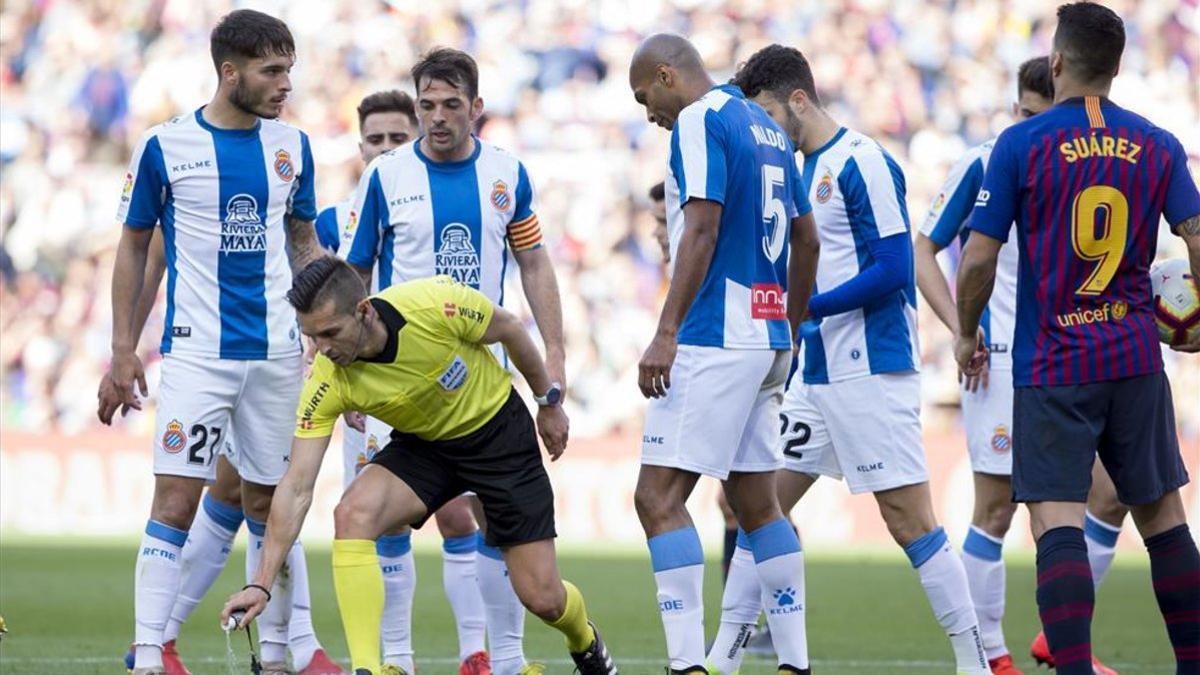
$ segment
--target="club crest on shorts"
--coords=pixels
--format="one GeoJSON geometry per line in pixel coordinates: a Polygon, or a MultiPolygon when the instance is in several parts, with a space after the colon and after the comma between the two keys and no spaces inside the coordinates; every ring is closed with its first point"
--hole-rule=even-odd
{"type": "Polygon", "coordinates": [[[509,209],[512,204],[512,199],[507,186],[502,180],[496,180],[493,184],[490,199],[492,204],[498,211],[505,212],[509,209]]]}
{"type": "Polygon", "coordinates": [[[827,171],[818,184],[815,193],[817,201],[822,204],[826,203],[831,199],[833,192],[833,179],[831,174],[827,171]]]}
{"type": "Polygon", "coordinates": [[[991,447],[997,453],[1006,453],[1010,451],[1012,446],[1011,438],[1005,425],[996,425],[991,441],[991,447]]]}
{"type": "Polygon", "coordinates": [[[274,170],[283,181],[288,182],[292,181],[295,176],[294,167],[289,153],[281,149],[275,152],[274,170]]]}
{"type": "Polygon", "coordinates": [[[186,444],[186,437],[183,426],[177,419],[173,419],[168,425],[162,437],[161,442],[162,448],[167,452],[171,454],[176,454],[183,450],[186,444]]]}

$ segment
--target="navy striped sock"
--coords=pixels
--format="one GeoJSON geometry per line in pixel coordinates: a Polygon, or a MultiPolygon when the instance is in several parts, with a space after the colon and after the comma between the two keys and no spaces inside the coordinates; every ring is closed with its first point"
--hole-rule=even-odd
{"type": "Polygon", "coordinates": [[[1094,589],[1083,530],[1077,527],[1058,527],[1045,532],[1037,542],[1037,605],[1047,640],[1051,648],[1059,675],[1092,675],[1090,632],[1090,625],[1094,607],[1094,589]]]}
{"type": "Polygon", "coordinates": [[[1200,553],[1186,523],[1181,525],[1146,539],[1145,544],[1149,554],[1154,589],[1176,657],[1178,673],[1200,673],[1200,553]]]}

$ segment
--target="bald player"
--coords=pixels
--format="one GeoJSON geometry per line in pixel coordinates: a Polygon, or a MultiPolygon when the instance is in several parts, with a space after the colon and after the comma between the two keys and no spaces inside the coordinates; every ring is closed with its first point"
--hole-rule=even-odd
{"type": "Polygon", "coordinates": [[[648,120],[672,132],[665,193],[673,275],[655,335],[639,364],[639,388],[649,400],[635,504],[648,540],[672,673],[706,673],[702,599],[703,557],[700,541],[685,503],[701,474],[720,479],[754,558],[778,652],[780,673],[809,673],[803,606],[795,600],[803,584],[803,561],[798,538],[781,512],[775,493],[774,471],[784,465],[774,436],[797,328],[812,289],[819,244],[809,205],[804,195],[790,140],[761,108],[748,102],[736,86],[714,85],[693,45],[681,37],[658,33],[640,44],[628,72],[635,100],[646,108],[648,120]]]}

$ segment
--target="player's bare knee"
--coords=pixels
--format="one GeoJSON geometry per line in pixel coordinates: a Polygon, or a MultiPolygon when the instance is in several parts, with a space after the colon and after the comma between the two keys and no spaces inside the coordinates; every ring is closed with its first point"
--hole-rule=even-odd
{"type": "Polygon", "coordinates": [[[1166,495],[1153,503],[1131,507],[1130,511],[1140,534],[1145,539],[1174,528],[1186,522],[1186,514],[1178,489],[1166,495]]]}
{"type": "Polygon", "coordinates": [[[744,506],[736,511],[737,521],[741,528],[746,532],[752,532],[782,517],[782,514],[777,504],[773,501],[752,504],[748,507],[744,506]]]}
{"type": "Polygon", "coordinates": [[[190,495],[174,493],[156,500],[151,514],[152,519],[174,528],[185,530],[189,529],[198,508],[198,500],[191,499],[190,495]]]}
{"type": "Polygon", "coordinates": [[[660,493],[639,485],[634,498],[636,512],[646,532],[652,535],[675,529],[677,524],[688,520],[686,509],[683,502],[676,498],[670,492],[660,493]]]}
{"type": "Polygon", "coordinates": [[[185,530],[189,529],[199,505],[201,492],[203,486],[202,481],[172,477],[160,477],[156,483],[151,512],[152,519],[175,528],[185,530]]]}
{"type": "Polygon", "coordinates": [[[246,484],[243,488],[241,495],[241,507],[246,516],[261,522],[265,522],[269,516],[273,488],[266,486],[253,486],[246,484]]]}
{"type": "Polygon", "coordinates": [[[439,532],[443,538],[456,538],[471,535],[478,530],[468,502],[463,499],[455,499],[448,503],[435,513],[435,519],[439,532]]]}
{"type": "Polygon", "coordinates": [[[209,487],[208,492],[211,497],[225,505],[238,509],[242,508],[241,486],[240,479],[232,482],[218,480],[218,481],[209,487]]]}
{"type": "Polygon", "coordinates": [[[1130,509],[1116,499],[1115,494],[1097,499],[1089,499],[1087,510],[1098,520],[1115,527],[1120,527],[1130,509]]]}
{"type": "Polygon", "coordinates": [[[881,499],[879,503],[880,511],[890,534],[896,543],[902,546],[906,546],[916,540],[935,529],[937,524],[931,513],[925,514],[923,509],[917,508],[902,501],[890,501],[881,499]]]}
{"type": "Polygon", "coordinates": [[[1017,505],[1010,501],[1000,500],[985,505],[975,519],[975,525],[994,537],[1002,538],[1007,534],[1016,511],[1017,505]]]}

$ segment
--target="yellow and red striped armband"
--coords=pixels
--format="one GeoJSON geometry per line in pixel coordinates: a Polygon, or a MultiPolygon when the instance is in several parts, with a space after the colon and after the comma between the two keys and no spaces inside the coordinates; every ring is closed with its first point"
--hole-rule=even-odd
{"type": "Polygon", "coordinates": [[[510,247],[515,251],[529,250],[541,244],[543,240],[541,229],[536,214],[532,214],[527,218],[520,221],[513,222],[508,225],[508,239],[510,247]]]}

